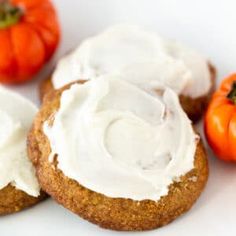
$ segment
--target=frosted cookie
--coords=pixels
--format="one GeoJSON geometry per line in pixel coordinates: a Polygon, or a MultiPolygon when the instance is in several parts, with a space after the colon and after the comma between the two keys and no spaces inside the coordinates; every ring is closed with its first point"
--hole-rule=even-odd
{"type": "Polygon", "coordinates": [[[24,98],[0,86],[0,215],[3,215],[19,211],[24,208],[34,205],[44,198],[46,195],[40,191],[40,187],[35,174],[35,169],[28,158],[26,144],[27,134],[32,123],[34,117],[37,112],[37,108],[30,102],[24,98]]]}
{"type": "Polygon", "coordinates": [[[81,79],[86,80],[108,73],[116,73],[125,80],[141,87],[141,88],[155,90],[158,83],[162,82],[174,90],[179,95],[182,106],[192,120],[197,121],[201,116],[208,102],[210,96],[212,92],[215,79],[215,70],[202,55],[194,50],[174,41],[164,39],[153,32],[147,31],[136,26],[124,25],[119,25],[111,28],[93,37],[89,38],[84,41],[73,51],[61,59],[58,63],[55,70],[50,78],[43,82],[40,90],[41,98],[50,90],[54,89],[58,89],[67,84],[81,79]]]}
{"type": "Polygon", "coordinates": [[[174,91],[169,88],[159,84],[155,93],[148,92],[115,76],[107,75],[82,83],[75,83],[49,93],[45,96],[42,106],[35,120],[28,138],[28,151],[31,159],[37,171],[40,184],[44,190],[62,205],[85,219],[102,227],[117,230],[148,230],[162,226],[170,222],[188,210],[198,198],[204,187],[208,176],[208,167],[206,155],[199,136],[195,134],[190,121],[180,106],[178,97],[174,91]]]}

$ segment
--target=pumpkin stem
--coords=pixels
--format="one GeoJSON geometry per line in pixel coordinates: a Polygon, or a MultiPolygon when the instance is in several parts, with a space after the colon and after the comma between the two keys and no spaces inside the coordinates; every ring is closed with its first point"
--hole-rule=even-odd
{"type": "Polygon", "coordinates": [[[228,100],[229,98],[236,106],[236,82],[235,80],[232,84],[231,90],[230,91],[227,96],[228,100]]]}
{"type": "Polygon", "coordinates": [[[22,9],[17,6],[13,6],[9,1],[5,0],[0,0],[0,29],[4,29],[13,25],[17,23],[19,23],[18,22],[23,14],[23,13],[22,9]]]}

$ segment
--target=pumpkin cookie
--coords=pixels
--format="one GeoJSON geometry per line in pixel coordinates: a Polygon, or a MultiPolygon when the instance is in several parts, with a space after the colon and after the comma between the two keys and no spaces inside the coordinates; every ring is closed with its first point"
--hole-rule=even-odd
{"type": "Polygon", "coordinates": [[[86,39],[78,48],[68,54],[59,61],[56,68],[50,78],[44,81],[40,89],[40,94],[41,98],[49,91],[53,89],[57,89],[67,84],[77,80],[83,79],[87,80],[108,73],[116,73],[128,82],[133,83],[144,89],[155,90],[159,82],[163,83],[173,89],[180,97],[181,103],[191,120],[196,121],[200,118],[204,110],[213,91],[216,74],[214,69],[204,57],[194,50],[176,42],[164,39],[152,32],[147,31],[136,26],[124,25],[120,25],[111,28],[94,37],[86,39]]]}
{"type": "Polygon", "coordinates": [[[0,215],[16,212],[33,205],[37,203],[47,196],[45,193],[40,192],[40,188],[35,174],[35,170],[27,155],[26,140],[28,131],[32,123],[33,118],[37,111],[37,108],[27,100],[20,96],[1,87],[0,88],[0,215]]]}
{"type": "Polygon", "coordinates": [[[115,76],[108,75],[83,83],[75,83],[49,93],[45,96],[42,107],[36,117],[28,139],[28,153],[35,167],[39,182],[43,190],[53,197],[58,203],[87,220],[102,227],[115,230],[150,230],[167,224],[191,208],[201,193],[206,183],[208,176],[208,167],[206,154],[198,135],[193,130],[190,121],[180,106],[177,95],[169,88],[159,85],[157,93],[151,94],[115,76]]]}
{"type": "Polygon", "coordinates": [[[40,194],[38,197],[34,197],[18,189],[11,185],[9,185],[0,190],[0,215],[5,215],[11,213],[17,212],[29,207],[30,207],[38,203],[46,198],[46,194],[44,192],[40,192],[40,194]]]}

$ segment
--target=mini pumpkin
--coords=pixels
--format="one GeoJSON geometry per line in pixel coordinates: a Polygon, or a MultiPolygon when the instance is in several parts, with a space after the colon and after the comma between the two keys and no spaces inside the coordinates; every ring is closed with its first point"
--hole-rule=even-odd
{"type": "Polygon", "coordinates": [[[56,12],[52,4],[49,0],[15,0],[7,1],[0,1],[0,82],[5,83],[19,83],[31,79],[51,57],[58,45],[60,37],[60,29],[56,12]]]}
{"type": "Polygon", "coordinates": [[[220,158],[226,161],[236,161],[236,73],[223,80],[218,90],[214,94],[209,104],[205,117],[204,127],[207,140],[216,155],[220,158]]]}

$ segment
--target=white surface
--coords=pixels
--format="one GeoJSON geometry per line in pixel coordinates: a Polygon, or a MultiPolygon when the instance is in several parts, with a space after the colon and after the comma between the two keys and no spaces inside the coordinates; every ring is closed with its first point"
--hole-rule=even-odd
{"type": "MultiPolygon", "coordinates": [[[[217,67],[219,79],[236,70],[235,64],[236,58],[236,16],[235,12],[236,4],[235,0],[200,0],[196,1],[191,0],[90,0],[54,0],[58,9],[63,30],[63,38],[60,49],[54,61],[60,56],[73,47],[82,39],[93,34],[114,23],[128,22],[141,24],[157,31],[164,36],[176,39],[188,44],[208,56],[217,67]]],[[[157,235],[161,236],[168,235],[216,236],[221,235],[236,235],[235,219],[236,215],[236,165],[232,165],[216,160],[209,152],[210,170],[210,177],[206,188],[199,200],[189,212],[172,223],[160,229],[142,233],[122,233],[105,230],[86,222],[50,200],[44,202],[30,209],[17,214],[1,217],[0,224],[0,236],[7,236],[18,235],[33,236],[87,235],[157,235]]],[[[38,77],[33,83],[14,88],[37,103],[37,83],[52,69],[53,61],[38,77]]]]}

